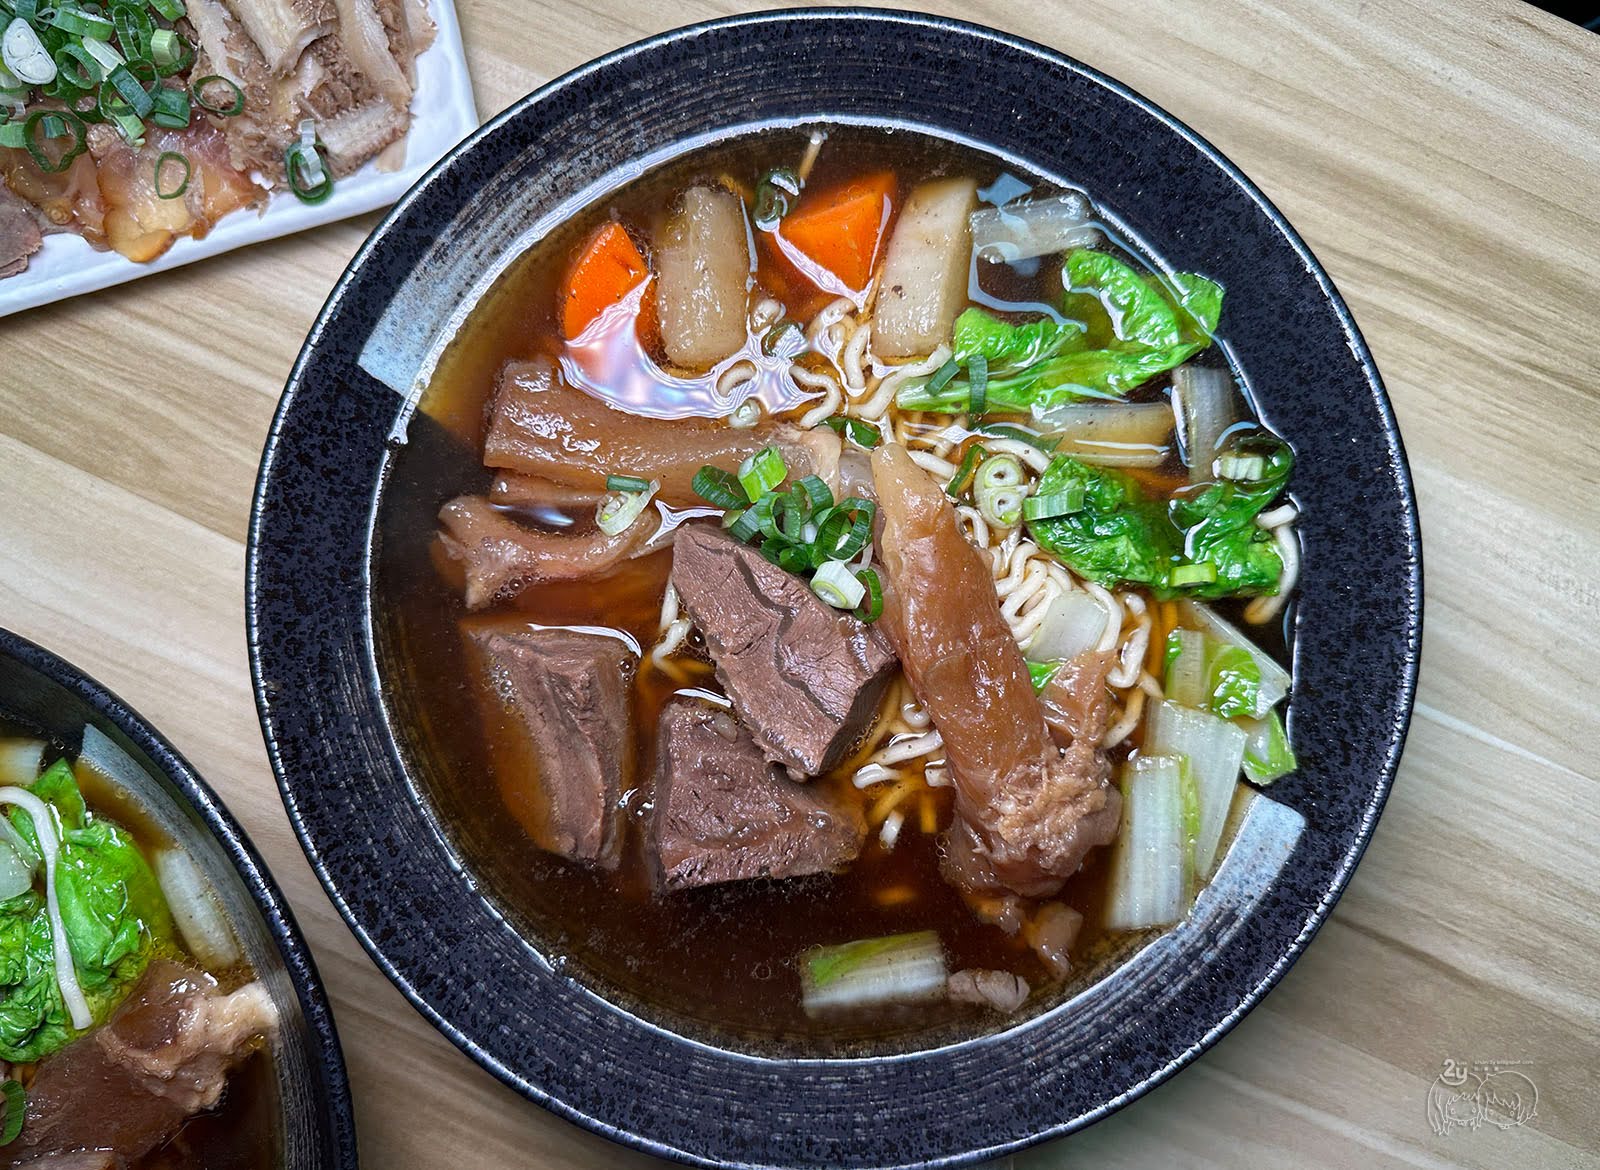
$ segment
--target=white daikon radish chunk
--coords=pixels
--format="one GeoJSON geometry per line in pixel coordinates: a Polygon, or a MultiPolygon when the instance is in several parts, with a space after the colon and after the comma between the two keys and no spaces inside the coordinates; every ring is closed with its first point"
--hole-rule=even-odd
{"type": "Polygon", "coordinates": [[[1008,262],[1056,254],[1075,248],[1090,247],[1099,242],[1099,232],[1090,220],[1091,208],[1086,197],[1075,191],[1049,198],[1010,203],[1000,207],[986,207],[972,213],[970,220],[974,250],[981,259],[1008,262]]]}
{"type": "Polygon", "coordinates": [[[900,358],[925,355],[949,340],[955,319],[966,304],[971,251],[970,215],[976,204],[976,181],[957,178],[925,183],[915,188],[903,207],[886,252],[873,328],[873,348],[880,357],[900,358]]]}
{"type": "Polygon", "coordinates": [[[679,210],[669,219],[656,246],[659,313],[664,347],[673,364],[702,370],[738,351],[746,341],[747,302],[752,279],[753,251],[743,201],[729,190],[697,185],[682,194],[679,210]]]}
{"type": "Polygon", "coordinates": [[[0,740],[0,786],[28,787],[38,778],[42,769],[42,759],[45,747],[42,741],[31,739],[8,738],[0,740]]]}
{"type": "Polygon", "coordinates": [[[168,848],[154,856],[154,870],[178,929],[191,953],[207,968],[214,971],[238,965],[243,958],[241,949],[216,894],[192,858],[180,849],[168,848]]]}
{"type": "Polygon", "coordinates": [[[1115,403],[1056,407],[1041,421],[1044,436],[1058,440],[1056,453],[1069,455],[1086,463],[1103,466],[1160,466],[1170,449],[1174,428],[1174,413],[1166,403],[1115,403]]]}

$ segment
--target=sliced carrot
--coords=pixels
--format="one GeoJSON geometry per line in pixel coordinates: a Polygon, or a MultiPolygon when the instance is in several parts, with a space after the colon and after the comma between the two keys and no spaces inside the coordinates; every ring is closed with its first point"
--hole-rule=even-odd
{"type": "Polygon", "coordinates": [[[791,248],[806,260],[834,275],[849,291],[861,291],[869,282],[885,240],[897,192],[897,179],[891,171],[861,177],[831,190],[803,197],[794,211],[783,220],[778,230],[784,252],[802,271],[807,267],[790,252],[791,248]]]}
{"type": "Polygon", "coordinates": [[[587,240],[568,270],[558,299],[564,335],[569,339],[575,338],[607,308],[620,302],[649,275],[649,267],[623,227],[612,220],[600,228],[587,240]]]}

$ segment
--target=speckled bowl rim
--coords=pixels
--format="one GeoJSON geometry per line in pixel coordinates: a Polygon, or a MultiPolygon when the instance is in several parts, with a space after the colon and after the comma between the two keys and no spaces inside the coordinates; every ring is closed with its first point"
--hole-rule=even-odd
{"type": "Polygon", "coordinates": [[[13,660],[74,696],[120,731],[160,770],[199,817],[232,865],[258,911],[283,962],[306,1022],[309,1066],[317,1076],[313,1094],[326,1110],[326,1123],[317,1128],[322,1164],[347,1170],[358,1167],[357,1141],[348,1075],[331,1009],[316,964],[284,895],[251,840],[220,799],[173,745],[121,698],[64,659],[8,629],[0,628],[0,658],[13,660]]]}
{"type": "MultiPolygon", "coordinates": [[[[1370,353],[1343,299],[1309,248],[1265,195],[1215,147],[1160,107],[1110,77],[1052,49],[979,25],[925,14],[861,8],[781,10],[731,17],[679,28],[623,47],[550,82],[490,120],[426,175],[373,231],[333,290],[294,367],[268,437],[252,511],[247,572],[247,603],[252,669],[265,738],[293,826],[328,895],[375,962],[421,1014],[467,1054],[509,1086],[566,1119],[616,1141],[659,1156],[700,1165],[747,1167],[817,1163],[806,1157],[777,1162],[674,1145],[667,1138],[581,1110],[502,1061],[444,1013],[414,984],[412,962],[395,963],[350,903],[358,877],[330,867],[300,805],[296,779],[285,772],[262,673],[263,613],[259,591],[261,546],[276,451],[284,434],[302,376],[319,347],[328,344],[327,326],[365,264],[422,193],[451,174],[461,156],[542,101],[642,55],[691,37],[777,22],[876,21],[990,41],[1035,59],[1042,68],[1073,72],[1156,121],[1219,169],[1294,250],[1334,315],[1362,380],[1371,392],[1391,462],[1385,470],[1397,492],[1406,567],[1393,580],[1401,592],[1398,681],[1378,735],[1383,760],[1352,836],[1314,904],[1304,907],[1304,925],[1259,978],[1238,991],[1232,1007],[1218,1016],[1197,1040],[1167,1056],[1158,1068],[1078,1115],[997,1141],[974,1135],[940,1143],[908,1136],[909,1157],[893,1159],[894,1166],[958,1166],[996,1157],[1083,1128],[1144,1094],[1187,1065],[1224,1035],[1282,978],[1327,918],[1365,850],[1393,784],[1413,706],[1420,659],[1422,616],[1422,555],[1414,490],[1396,420],[1370,353]]],[[[643,1033],[657,1026],[627,1017],[643,1033]]],[[[913,1053],[893,1061],[914,1061],[927,1053],[913,1053]]]]}

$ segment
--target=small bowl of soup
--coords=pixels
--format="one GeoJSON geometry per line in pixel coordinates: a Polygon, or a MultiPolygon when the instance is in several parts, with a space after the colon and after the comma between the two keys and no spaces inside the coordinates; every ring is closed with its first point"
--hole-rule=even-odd
{"type": "Polygon", "coordinates": [[[239,826],[173,747],[114,695],[41,647],[0,629],[0,1068],[6,1117],[0,1129],[0,1166],[70,1167],[92,1170],[353,1170],[357,1158],[344,1063],[320,980],[286,903],[239,826]]]}
{"type": "Polygon", "coordinates": [[[1414,502],[1387,400],[1343,303],[1282,217],[1217,152],[1142,99],[1073,61],[991,31],[915,15],[813,12],[737,18],[645,41],[560,80],[499,116],[403,201],[350,267],[301,356],[265,452],[250,547],[250,636],[265,731],[292,820],[336,902],[387,974],[444,1033],[506,1082],[570,1119],[643,1149],[707,1164],[878,1166],[979,1159],[1084,1125],[1169,1075],[1239,1019],[1299,953],[1349,875],[1389,788],[1409,709],[1420,618],[1414,502]]]}

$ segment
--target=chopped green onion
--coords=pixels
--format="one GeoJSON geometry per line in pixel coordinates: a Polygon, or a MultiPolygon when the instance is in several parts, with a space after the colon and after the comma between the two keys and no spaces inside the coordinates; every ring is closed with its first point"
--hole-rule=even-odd
{"type": "Polygon", "coordinates": [[[111,9],[111,18],[116,30],[117,39],[125,55],[131,59],[149,59],[154,26],[152,20],[144,10],[142,4],[118,3],[111,9]]]}
{"type": "Polygon", "coordinates": [[[643,490],[615,490],[602,499],[596,510],[596,524],[606,536],[616,536],[633,524],[643,512],[659,488],[659,482],[648,482],[643,490]]]}
{"type": "Polygon", "coordinates": [[[111,21],[99,14],[86,11],[74,5],[63,5],[57,8],[50,21],[54,27],[71,36],[109,41],[115,32],[111,21]]]}
{"type": "Polygon", "coordinates": [[[176,21],[186,15],[186,7],[183,0],[148,0],[151,6],[164,18],[171,21],[176,21]]]}
{"type": "Polygon", "coordinates": [[[1035,693],[1040,693],[1046,689],[1063,667],[1064,663],[1060,661],[1038,662],[1026,659],[1026,664],[1035,693]]]}
{"type": "Polygon", "coordinates": [[[799,956],[803,1007],[808,1015],[824,1015],[833,1012],[939,1000],[946,995],[948,971],[936,932],[926,931],[813,948],[799,956]]]}
{"type": "Polygon", "coordinates": [[[157,197],[164,200],[180,198],[185,194],[188,188],[192,172],[191,165],[187,157],[181,153],[173,151],[164,151],[156,161],[154,171],[154,183],[157,197]],[[182,175],[176,186],[169,189],[163,187],[163,167],[170,163],[181,165],[182,175]]]}
{"type": "Polygon", "coordinates": [[[777,168],[766,173],[757,185],[755,202],[754,221],[757,228],[763,231],[774,231],[782,218],[788,214],[792,199],[800,194],[802,185],[793,171],[787,168],[777,168]]]}
{"type": "Polygon", "coordinates": [[[883,593],[880,579],[874,570],[867,568],[858,571],[857,578],[866,590],[866,598],[852,613],[860,621],[869,623],[877,621],[883,612],[883,593]]]}
{"type": "Polygon", "coordinates": [[[829,605],[837,609],[854,610],[861,602],[867,591],[865,584],[857,578],[848,563],[842,560],[828,560],[818,567],[811,582],[812,591],[829,605]]]}
{"type": "Polygon", "coordinates": [[[81,119],[68,111],[36,111],[23,122],[23,145],[34,162],[44,173],[61,173],[85,150],[85,128],[81,119]],[[41,143],[36,140],[35,129],[42,131],[42,140],[49,141],[71,134],[74,142],[58,158],[52,159],[41,143]]]}
{"type": "Polygon", "coordinates": [[[26,1093],[22,1085],[16,1080],[7,1079],[0,1087],[4,1097],[4,1120],[0,1127],[0,1146],[7,1145],[16,1140],[23,1127],[26,1111],[26,1093]]]}
{"type": "Polygon", "coordinates": [[[99,84],[104,75],[99,63],[78,42],[61,46],[55,55],[59,78],[86,92],[99,84]]]}
{"type": "Polygon", "coordinates": [[[1031,496],[1025,499],[1022,506],[1022,516],[1024,520],[1044,520],[1072,514],[1080,511],[1084,508],[1085,490],[1082,482],[1073,482],[1060,491],[1041,496],[1031,496]]]}
{"type": "Polygon", "coordinates": [[[153,33],[151,39],[151,59],[159,67],[171,64],[182,57],[184,49],[183,39],[173,30],[162,29],[153,33]]]}
{"type": "Polygon", "coordinates": [[[761,404],[754,398],[748,398],[735,407],[728,417],[729,425],[739,429],[748,429],[754,427],[760,422],[762,415],[761,404]]]}
{"type": "Polygon", "coordinates": [[[798,323],[790,319],[785,318],[774,325],[763,335],[761,346],[762,352],[769,357],[778,353],[786,335],[792,332],[803,338],[803,334],[798,323]]]}
{"type": "Polygon", "coordinates": [[[132,113],[141,119],[148,116],[153,108],[153,99],[151,95],[132,73],[127,64],[116,66],[107,76],[106,81],[127,104],[132,113]]]}
{"type": "Polygon", "coordinates": [[[988,453],[979,444],[973,443],[968,448],[955,474],[945,488],[946,494],[952,498],[959,498],[971,487],[976,470],[988,453]]]}
{"type": "Polygon", "coordinates": [[[968,376],[970,388],[969,413],[973,419],[982,418],[987,408],[988,367],[987,358],[983,353],[974,353],[968,361],[968,376]]]}
{"type": "Polygon", "coordinates": [[[1194,563],[1178,565],[1171,570],[1171,584],[1175,587],[1183,587],[1193,585],[1202,585],[1214,583],[1217,575],[1215,565],[1209,562],[1194,563]]]}
{"type": "Polygon", "coordinates": [[[779,450],[776,446],[765,448],[745,459],[738,469],[737,478],[749,501],[754,502],[764,494],[778,487],[787,475],[787,468],[779,450]]]}
{"type": "Polygon", "coordinates": [[[649,481],[639,477],[626,475],[612,474],[607,477],[605,485],[607,491],[630,492],[637,492],[649,490],[651,485],[649,481]]]}
{"type": "Polygon", "coordinates": [[[6,68],[22,82],[32,85],[45,85],[55,80],[57,73],[57,66],[51,54],[29,21],[19,13],[5,28],[0,37],[0,57],[6,68]]]}
{"type": "Polygon", "coordinates": [[[24,136],[24,124],[20,122],[12,122],[8,111],[0,109],[0,148],[23,149],[25,141],[24,136]]]}
{"type": "Polygon", "coordinates": [[[126,63],[125,58],[107,40],[89,37],[85,37],[80,43],[84,51],[94,58],[100,67],[102,79],[114,69],[126,63]]]}
{"type": "Polygon", "coordinates": [[[726,509],[742,507],[749,502],[740,485],[738,478],[724,470],[706,464],[696,472],[691,482],[692,490],[715,506],[726,509]]]}
{"type": "Polygon", "coordinates": [[[285,169],[291,191],[304,203],[315,204],[323,202],[332,194],[333,180],[327,173],[315,146],[308,146],[302,141],[297,141],[288,148],[285,157],[285,169]]]}
{"type": "Polygon", "coordinates": [[[834,502],[832,492],[824,480],[814,475],[809,475],[796,482],[794,488],[802,492],[808,501],[811,511],[831,506],[834,502]]]}
{"type": "Polygon", "coordinates": [[[213,74],[201,78],[191,83],[191,91],[195,104],[210,113],[224,117],[238,116],[243,111],[245,100],[242,88],[227,78],[213,74]],[[206,88],[215,84],[219,84],[228,88],[233,95],[226,105],[214,103],[205,96],[206,88]]]}
{"type": "Polygon", "coordinates": [[[748,544],[760,531],[759,517],[752,514],[752,509],[742,509],[726,513],[722,522],[734,538],[748,544]]]}
{"type": "Polygon", "coordinates": [[[842,416],[835,416],[824,420],[823,424],[845,436],[860,447],[869,450],[875,449],[882,441],[882,434],[874,425],[842,416]]]}
{"type": "Polygon", "coordinates": [[[171,129],[182,129],[190,124],[192,114],[189,95],[186,91],[164,87],[157,87],[153,92],[153,108],[149,120],[156,126],[171,129]]]}
{"type": "Polygon", "coordinates": [[[1024,474],[1020,461],[1009,455],[997,455],[986,459],[976,474],[974,482],[974,499],[983,518],[991,525],[1010,528],[1021,522],[1023,503],[1027,493],[1024,483],[1024,474]]]}
{"type": "Polygon", "coordinates": [[[849,497],[817,520],[819,527],[813,543],[821,558],[850,559],[858,555],[870,540],[877,507],[873,502],[855,497],[849,497]]]}
{"type": "Polygon", "coordinates": [[[926,389],[931,393],[936,393],[944,388],[955,376],[959,370],[959,363],[953,358],[944,363],[930,378],[926,385],[926,389]]]}

